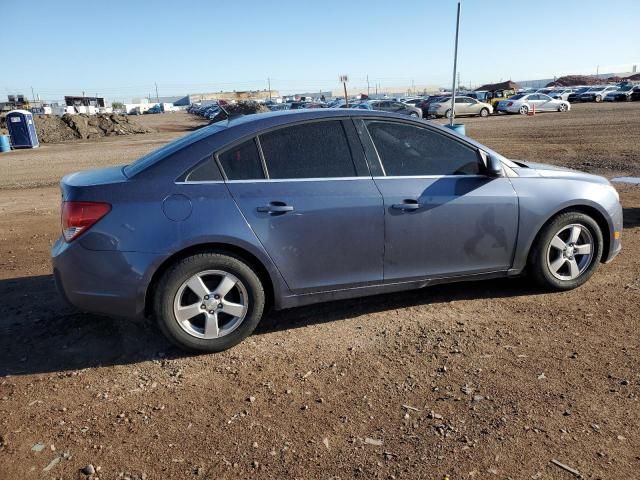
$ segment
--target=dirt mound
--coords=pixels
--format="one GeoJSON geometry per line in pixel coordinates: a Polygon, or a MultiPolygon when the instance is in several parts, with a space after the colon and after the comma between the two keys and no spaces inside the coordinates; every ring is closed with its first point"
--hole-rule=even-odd
{"type": "Polygon", "coordinates": [[[584,85],[598,85],[609,82],[618,82],[625,79],[616,76],[607,78],[603,78],[585,75],[570,75],[566,76],[560,77],[553,82],[548,83],[547,87],[561,86],[566,87],[584,85]]]}
{"type": "Polygon", "coordinates": [[[478,91],[492,91],[510,89],[518,89],[520,85],[510,80],[503,82],[483,85],[475,90],[478,91]]]}
{"type": "Polygon", "coordinates": [[[86,115],[80,114],[74,115],[66,114],[61,117],[46,115],[35,115],[35,123],[39,141],[43,143],[57,143],[79,139],[89,139],[115,135],[125,135],[147,133],[154,131],[140,125],[125,115],[111,114],[86,115]]]}
{"type": "MultiPolygon", "coordinates": [[[[263,113],[271,111],[266,106],[254,101],[243,101],[235,104],[225,104],[224,107],[231,116],[238,115],[248,115],[258,113],[263,113]]],[[[220,121],[225,120],[229,117],[221,110],[211,121],[210,123],[214,123],[220,121]]]]}
{"type": "Polygon", "coordinates": [[[626,78],[625,80],[632,81],[636,81],[640,80],[640,73],[636,73],[626,78]]]}

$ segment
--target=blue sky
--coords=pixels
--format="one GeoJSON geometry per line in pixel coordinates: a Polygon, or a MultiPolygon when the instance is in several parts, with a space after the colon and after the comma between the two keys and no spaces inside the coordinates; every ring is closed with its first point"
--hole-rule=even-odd
{"type": "MultiPolygon", "coordinates": [[[[338,74],[347,73],[354,86],[378,83],[382,86],[419,85],[449,85],[452,65],[456,0],[344,0],[302,1],[282,0],[136,1],[0,0],[0,18],[22,20],[4,22],[0,93],[22,93],[30,95],[32,86],[42,99],[60,99],[64,94],[97,93],[116,100],[151,94],[157,81],[161,95],[220,90],[266,88],[269,76],[273,88],[285,92],[336,89],[338,74]]],[[[631,2],[520,0],[463,0],[459,54],[459,69],[463,85],[511,79],[525,80],[572,73],[591,73],[624,70],[640,62],[640,11],[631,2]]]]}

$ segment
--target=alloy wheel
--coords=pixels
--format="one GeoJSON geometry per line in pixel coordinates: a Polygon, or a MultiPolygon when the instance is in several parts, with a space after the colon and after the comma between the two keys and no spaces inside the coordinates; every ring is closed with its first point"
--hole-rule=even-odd
{"type": "Polygon", "coordinates": [[[173,307],[175,318],[180,327],[188,334],[201,339],[213,339],[225,336],[237,329],[243,322],[248,311],[248,297],[247,289],[237,277],[227,272],[220,270],[206,270],[192,276],[182,283],[174,298],[173,307]]]}
{"type": "Polygon", "coordinates": [[[527,114],[529,110],[527,106],[525,105],[524,105],[520,107],[519,112],[520,114],[525,115],[527,114]]]}
{"type": "Polygon", "coordinates": [[[586,226],[579,224],[571,224],[565,226],[555,234],[550,243],[547,250],[547,265],[552,275],[560,280],[567,281],[574,280],[584,273],[588,269],[591,264],[595,247],[592,234],[586,226]]]}

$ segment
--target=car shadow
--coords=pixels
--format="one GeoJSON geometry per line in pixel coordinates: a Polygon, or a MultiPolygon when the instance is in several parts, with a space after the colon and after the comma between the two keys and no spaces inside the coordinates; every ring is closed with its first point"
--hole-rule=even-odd
{"type": "MultiPolygon", "coordinates": [[[[38,374],[135,363],[155,359],[178,358],[190,355],[173,346],[164,338],[150,321],[134,321],[100,316],[79,312],[64,303],[57,292],[51,275],[37,276],[0,280],[0,376],[38,374]]],[[[271,313],[266,316],[254,334],[258,335],[347,319],[362,315],[413,306],[469,299],[506,297],[542,293],[532,288],[523,278],[433,286],[425,289],[320,304],[271,313]]]]}
{"type": "Polygon", "coordinates": [[[623,224],[624,228],[635,228],[640,226],[640,208],[636,207],[631,207],[627,208],[623,208],[623,224]]]}

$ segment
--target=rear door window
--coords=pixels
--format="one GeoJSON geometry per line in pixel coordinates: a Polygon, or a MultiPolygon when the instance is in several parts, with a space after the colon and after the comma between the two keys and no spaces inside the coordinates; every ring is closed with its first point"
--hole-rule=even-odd
{"type": "Polygon", "coordinates": [[[262,150],[270,179],[332,178],[357,176],[348,141],[341,120],[330,120],[296,125],[283,128],[259,136],[262,150]]]}
{"type": "Polygon", "coordinates": [[[479,157],[476,151],[457,140],[446,135],[430,129],[397,122],[367,121],[366,124],[387,176],[414,176],[471,175],[480,173],[479,157]]]}
{"type": "Polygon", "coordinates": [[[260,157],[255,140],[251,139],[218,155],[218,159],[228,180],[247,180],[264,179],[264,172],[262,166],[260,157]]]}

